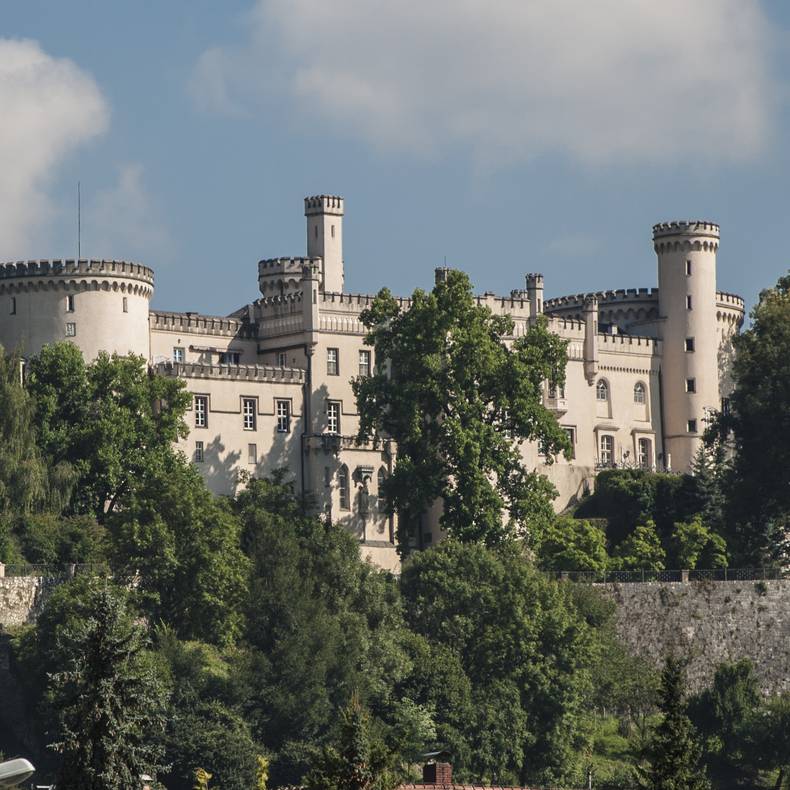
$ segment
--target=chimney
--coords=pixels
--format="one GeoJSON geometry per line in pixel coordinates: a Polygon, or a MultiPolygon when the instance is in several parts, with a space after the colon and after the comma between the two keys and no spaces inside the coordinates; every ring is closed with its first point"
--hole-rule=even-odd
{"type": "Polygon", "coordinates": [[[446,762],[428,762],[423,767],[423,784],[446,785],[452,785],[452,767],[450,763],[446,762]]]}

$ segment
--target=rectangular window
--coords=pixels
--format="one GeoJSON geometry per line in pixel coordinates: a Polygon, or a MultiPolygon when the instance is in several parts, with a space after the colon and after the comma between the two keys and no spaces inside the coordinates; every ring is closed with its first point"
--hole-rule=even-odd
{"type": "Polygon", "coordinates": [[[692,310],[692,296],[687,294],[686,299],[686,306],[687,310],[692,310]]]}
{"type": "Polygon", "coordinates": [[[721,399],[721,412],[724,416],[728,416],[730,413],[730,399],[725,397],[721,399]]]}
{"type": "Polygon", "coordinates": [[[75,312],[75,300],[74,295],[67,295],[66,300],[66,312],[75,312]]]}
{"type": "Polygon", "coordinates": [[[10,301],[10,314],[15,316],[16,312],[16,297],[11,296],[10,301]]]}
{"type": "Polygon", "coordinates": [[[331,375],[335,376],[339,375],[339,350],[336,348],[327,348],[327,375],[331,375]]]}
{"type": "Polygon", "coordinates": [[[173,361],[177,363],[183,363],[185,359],[185,352],[183,347],[173,347],[173,361]]]}
{"type": "Polygon", "coordinates": [[[368,350],[359,350],[359,376],[364,377],[369,377],[371,373],[371,352],[368,350]]]}
{"type": "Polygon", "coordinates": [[[575,427],[564,427],[563,429],[566,433],[568,437],[570,445],[570,460],[575,459],[576,430],[575,427]]]}
{"type": "Polygon", "coordinates": [[[614,437],[610,435],[601,435],[600,440],[600,463],[604,466],[611,466],[614,458],[614,437]]]}
{"type": "Polygon", "coordinates": [[[287,352],[278,352],[277,357],[277,367],[283,368],[287,366],[287,352]]]}
{"type": "Polygon", "coordinates": [[[331,434],[340,434],[340,402],[336,401],[329,401],[327,405],[327,432],[331,434]]]}
{"type": "Polygon", "coordinates": [[[228,351],[224,352],[221,352],[219,356],[219,365],[238,365],[240,362],[240,352],[228,351]]]}
{"type": "Polygon", "coordinates": [[[200,428],[207,428],[208,398],[207,396],[197,395],[194,399],[194,407],[195,427],[200,428]]]}
{"type": "Polygon", "coordinates": [[[650,440],[645,438],[640,438],[638,442],[638,464],[640,468],[647,469],[652,468],[652,444],[650,440]]]}
{"type": "Polygon", "coordinates": [[[693,419],[688,421],[687,425],[687,429],[688,433],[697,433],[697,419],[693,419]]]}
{"type": "Polygon", "coordinates": [[[331,483],[331,472],[330,467],[326,466],[324,470],[324,487],[330,487],[331,483]]]}
{"type": "Polygon", "coordinates": [[[691,260],[686,260],[686,275],[689,276],[692,274],[692,264],[691,260]]]}
{"type": "Polygon", "coordinates": [[[128,313],[128,298],[124,296],[122,300],[122,308],[124,313],[128,313]]]}
{"type": "Polygon", "coordinates": [[[256,426],[256,400],[251,398],[245,398],[242,400],[243,422],[243,426],[244,430],[255,430],[256,426]]]}
{"type": "Polygon", "coordinates": [[[696,383],[695,378],[687,378],[686,381],[686,391],[690,393],[696,393],[696,383]]]}
{"type": "Polygon", "coordinates": [[[257,445],[251,442],[248,446],[248,464],[253,465],[257,464],[257,445]]]}
{"type": "Polygon", "coordinates": [[[693,337],[689,337],[685,339],[685,352],[694,352],[695,348],[695,343],[693,337]]]}
{"type": "Polygon", "coordinates": [[[340,509],[345,510],[350,510],[349,482],[347,466],[342,466],[338,473],[338,492],[340,509]]]}
{"type": "Polygon", "coordinates": [[[195,443],[194,458],[195,463],[204,463],[204,443],[201,441],[196,441],[195,443]]]}
{"type": "Polygon", "coordinates": [[[76,323],[66,323],[66,337],[76,337],[76,323]]]}
{"type": "Polygon", "coordinates": [[[335,238],[335,225],[331,225],[331,237],[334,238],[335,238]]]}
{"type": "Polygon", "coordinates": [[[290,401],[286,400],[277,400],[275,403],[275,407],[278,433],[286,433],[290,432],[290,401]]]}

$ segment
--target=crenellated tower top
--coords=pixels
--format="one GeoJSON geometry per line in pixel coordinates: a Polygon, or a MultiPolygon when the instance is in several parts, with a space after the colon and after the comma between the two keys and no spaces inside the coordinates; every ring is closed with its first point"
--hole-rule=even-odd
{"type": "Polygon", "coordinates": [[[682,221],[673,221],[658,223],[653,226],[653,240],[670,236],[689,237],[706,237],[719,240],[720,234],[719,225],[710,221],[702,220],[684,220],[682,221]]]}
{"type": "Polygon", "coordinates": [[[341,196],[325,195],[308,196],[304,199],[305,209],[305,216],[324,214],[329,214],[337,216],[343,216],[344,212],[344,200],[341,196]]]}

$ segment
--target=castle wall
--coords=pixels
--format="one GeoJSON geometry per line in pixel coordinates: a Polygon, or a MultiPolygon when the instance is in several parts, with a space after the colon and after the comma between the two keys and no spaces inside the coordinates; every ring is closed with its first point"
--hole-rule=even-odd
{"type": "Polygon", "coordinates": [[[645,658],[658,668],[668,655],[690,658],[687,674],[691,692],[697,692],[710,683],[717,664],[747,658],[753,662],[763,692],[775,694],[790,690],[790,580],[757,581],[663,583],[638,583],[595,585],[616,603],[616,629],[618,635],[632,652],[645,658]]]}

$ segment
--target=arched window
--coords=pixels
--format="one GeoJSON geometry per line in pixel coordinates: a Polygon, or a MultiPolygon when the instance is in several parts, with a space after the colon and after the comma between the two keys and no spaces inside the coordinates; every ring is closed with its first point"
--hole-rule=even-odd
{"type": "Polygon", "coordinates": [[[348,468],[344,465],[338,470],[338,481],[339,505],[341,510],[350,510],[349,481],[348,468]]]}
{"type": "Polygon", "coordinates": [[[644,404],[646,400],[646,389],[644,383],[639,382],[634,385],[634,403],[644,404]]]}
{"type": "Polygon", "coordinates": [[[384,486],[386,478],[386,473],[384,467],[382,467],[378,470],[377,477],[377,506],[380,513],[385,513],[387,509],[387,499],[384,493],[384,486]]]}
{"type": "Polygon", "coordinates": [[[609,387],[607,381],[603,379],[598,381],[596,388],[596,397],[598,401],[609,401],[609,387]]]}

